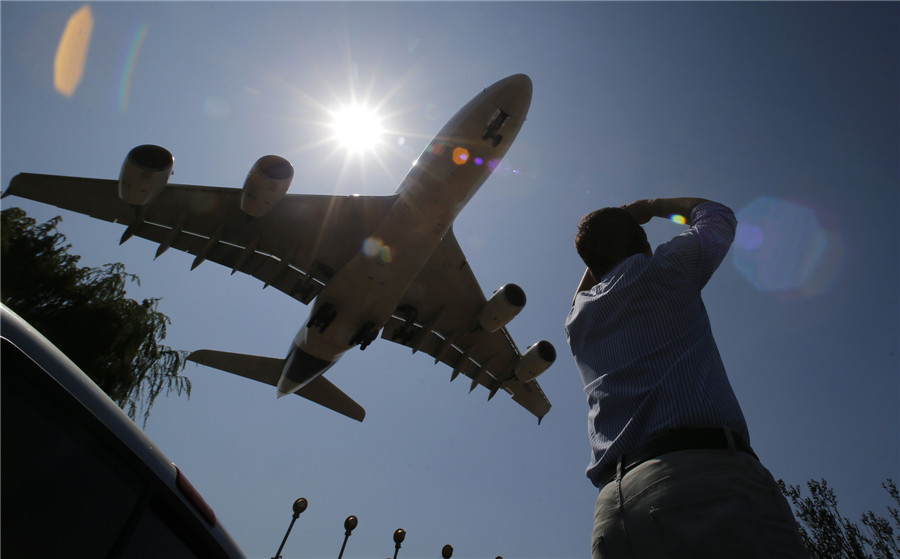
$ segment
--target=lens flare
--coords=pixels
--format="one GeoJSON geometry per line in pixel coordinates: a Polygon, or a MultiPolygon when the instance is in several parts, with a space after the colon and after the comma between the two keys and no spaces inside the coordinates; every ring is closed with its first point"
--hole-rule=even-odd
{"type": "Polygon", "coordinates": [[[469,153],[467,149],[462,147],[456,147],[453,151],[453,162],[457,165],[463,165],[468,162],[469,158],[469,153]]]}
{"type": "Polygon", "coordinates": [[[203,102],[203,110],[206,115],[214,119],[219,119],[228,117],[232,111],[232,106],[228,101],[214,96],[207,96],[203,102]]]}
{"type": "Polygon", "coordinates": [[[372,237],[367,237],[363,242],[361,249],[362,253],[366,256],[371,258],[377,256],[380,252],[383,245],[379,239],[372,237]]]}
{"type": "Polygon", "coordinates": [[[149,29],[149,25],[145,23],[138,30],[133,40],[127,55],[127,59],[124,67],[119,90],[119,112],[124,114],[126,111],[131,88],[132,80],[138,56],[149,29]]]}
{"type": "Polygon", "coordinates": [[[387,264],[392,262],[394,252],[390,247],[385,245],[381,249],[380,254],[380,258],[383,263],[387,264]]]}
{"type": "Polygon", "coordinates": [[[360,251],[366,256],[370,258],[379,258],[383,263],[388,264],[393,261],[394,251],[390,246],[384,244],[382,240],[375,237],[369,237],[364,240],[360,251]]]}
{"type": "Polygon", "coordinates": [[[669,218],[672,222],[683,225],[686,224],[686,218],[682,215],[676,214],[672,214],[669,218]]]}
{"type": "Polygon", "coordinates": [[[444,144],[438,141],[435,141],[426,148],[426,152],[434,154],[436,156],[440,156],[444,154],[446,150],[446,148],[444,144]]]}
{"type": "Polygon", "coordinates": [[[75,92],[82,78],[87,58],[93,27],[93,16],[87,4],[73,14],[68,21],[58,46],[54,62],[54,86],[59,93],[70,98],[75,92]]]}
{"type": "Polygon", "coordinates": [[[813,209],[795,203],[762,196],[738,213],[738,222],[733,253],[733,262],[738,271],[755,287],[761,291],[785,293],[800,297],[812,297],[826,292],[835,276],[843,256],[843,242],[840,233],[826,229],[813,209]]]}
{"type": "Polygon", "coordinates": [[[736,231],[735,243],[741,248],[749,251],[756,250],[762,244],[764,237],[762,230],[759,226],[751,224],[739,224],[736,231]]]}

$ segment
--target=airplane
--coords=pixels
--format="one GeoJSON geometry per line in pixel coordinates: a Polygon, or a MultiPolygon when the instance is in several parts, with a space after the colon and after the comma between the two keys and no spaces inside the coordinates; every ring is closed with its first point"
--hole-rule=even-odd
{"type": "Polygon", "coordinates": [[[540,421],[552,406],[535,379],[555,362],[556,349],[544,339],[521,353],[505,327],[526,304],[525,292],[511,282],[485,297],[453,233],[453,220],[497,166],[522,128],[532,99],[532,81],[526,74],[515,74],[492,84],[466,104],[435,134],[392,196],[349,196],[286,194],[293,177],[293,166],[278,155],[264,155],[252,166],[242,188],[167,184],[175,162],[170,151],[156,145],[141,145],[127,153],[118,181],[25,173],[15,175],[3,197],[15,195],[127,226],[119,244],[136,235],[159,244],[157,258],[170,247],[195,255],[191,270],[208,260],[253,276],[305,304],[315,303],[283,359],[208,350],[193,351],[188,360],[277,387],[278,398],[292,392],[360,422],[366,411],[322,375],[351,347],[367,348],[378,336],[423,352],[452,368],[451,381],[461,374],[471,378],[470,393],[480,384],[488,389],[489,401],[501,388],[540,421]]]}

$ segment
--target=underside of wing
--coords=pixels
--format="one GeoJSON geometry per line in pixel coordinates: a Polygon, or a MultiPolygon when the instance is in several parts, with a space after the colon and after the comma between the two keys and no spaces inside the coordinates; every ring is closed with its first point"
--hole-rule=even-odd
{"type": "Polygon", "coordinates": [[[133,235],[158,243],[157,257],[170,247],[195,255],[194,267],[207,260],[219,263],[236,272],[247,273],[305,303],[309,303],[336,272],[358,252],[366,239],[386,215],[395,197],[301,195],[287,194],[271,212],[261,217],[249,216],[240,209],[241,189],[168,184],[155,199],[143,206],[128,205],[119,198],[117,181],[22,173],[14,177],[6,193],[50,204],[97,218],[127,226],[122,238],[123,242],[133,235]]]}
{"type": "MultiPolygon", "coordinates": [[[[548,412],[551,405],[536,380],[521,381],[516,370],[521,371],[523,356],[504,326],[491,332],[479,326],[478,318],[487,301],[451,230],[447,235],[408,291],[398,310],[385,326],[381,337],[412,348],[413,352],[422,351],[452,368],[451,381],[461,374],[470,379],[470,391],[481,385],[489,390],[489,400],[501,389],[510,394],[515,401],[540,419],[548,412]]],[[[555,358],[555,351],[549,345],[549,353],[544,345],[538,358],[550,361],[542,364],[542,372],[555,358]]],[[[528,362],[539,352],[529,352],[528,362]]]]}

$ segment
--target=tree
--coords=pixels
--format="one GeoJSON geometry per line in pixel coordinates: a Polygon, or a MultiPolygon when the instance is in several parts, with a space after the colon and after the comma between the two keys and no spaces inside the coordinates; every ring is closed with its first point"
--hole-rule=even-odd
{"type": "Polygon", "coordinates": [[[162,391],[190,394],[190,379],[179,374],[185,366],[185,353],[160,344],[165,337],[170,318],[157,310],[158,299],[144,299],[141,303],[126,297],[126,283],[140,281],[137,276],[127,273],[123,264],[115,263],[96,268],[77,266],[80,257],[69,253],[71,246],[65,243],[65,236],[56,229],[62,218],[57,217],[39,225],[20,208],[2,210],[0,300],[40,331],[86,373],[133,419],[141,411],[145,427],[154,401],[162,391]]]}
{"type": "MultiPolygon", "coordinates": [[[[832,488],[823,480],[808,480],[809,497],[803,496],[800,487],[787,484],[781,480],[778,481],[781,490],[790,501],[797,519],[804,544],[812,559],[900,559],[900,509],[887,506],[892,522],[869,511],[861,516],[862,527],[844,518],[837,509],[837,498],[832,488]]],[[[890,478],[882,484],[893,501],[900,505],[900,494],[895,483],[890,478]]]]}

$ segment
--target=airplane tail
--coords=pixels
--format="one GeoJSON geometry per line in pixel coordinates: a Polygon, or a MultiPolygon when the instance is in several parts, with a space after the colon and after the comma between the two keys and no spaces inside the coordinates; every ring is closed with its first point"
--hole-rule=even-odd
{"type": "MultiPolygon", "coordinates": [[[[285,362],[281,359],[210,350],[200,350],[190,353],[187,360],[277,387],[285,362]]],[[[308,384],[298,390],[296,394],[348,417],[361,422],[365,416],[365,410],[357,403],[329,381],[320,375],[308,384]]]]}

